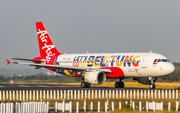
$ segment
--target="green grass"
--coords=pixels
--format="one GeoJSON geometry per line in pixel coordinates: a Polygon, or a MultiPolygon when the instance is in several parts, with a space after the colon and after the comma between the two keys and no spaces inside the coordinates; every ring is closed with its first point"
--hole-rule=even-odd
{"type": "MultiPolygon", "coordinates": [[[[157,89],[175,89],[180,88],[180,83],[178,82],[170,83],[159,82],[155,83],[157,89]]],[[[137,82],[124,82],[126,88],[127,87],[134,88],[132,87],[137,88],[149,88],[149,85],[144,85],[137,82]]],[[[110,87],[114,87],[114,82],[105,82],[104,84],[100,85],[92,85],[95,86],[99,86],[110,87]]]]}

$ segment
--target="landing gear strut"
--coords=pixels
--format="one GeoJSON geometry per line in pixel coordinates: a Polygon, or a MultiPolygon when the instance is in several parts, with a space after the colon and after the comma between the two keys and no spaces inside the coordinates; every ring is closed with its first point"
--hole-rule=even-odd
{"type": "Polygon", "coordinates": [[[156,87],[155,83],[154,85],[154,79],[156,78],[150,77],[149,76],[150,83],[150,87],[151,89],[155,89],[156,87]]]}
{"type": "Polygon", "coordinates": [[[123,80],[119,78],[119,82],[116,82],[115,84],[115,88],[124,88],[124,82],[121,81],[123,80]]]}
{"type": "Polygon", "coordinates": [[[81,82],[81,88],[90,88],[91,86],[91,84],[86,82],[81,82]]]}

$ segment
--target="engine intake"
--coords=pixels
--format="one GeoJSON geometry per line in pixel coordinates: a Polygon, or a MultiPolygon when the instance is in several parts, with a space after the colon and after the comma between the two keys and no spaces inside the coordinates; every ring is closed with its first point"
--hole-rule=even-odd
{"type": "Polygon", "coordinates": [[[101,84],[105,82],[106,78],[106,74],[104,72],[98,71],[94,71],[90,72],[86,72],[84,78],[86,83],[87,82],[93,84],[101,84]]]}

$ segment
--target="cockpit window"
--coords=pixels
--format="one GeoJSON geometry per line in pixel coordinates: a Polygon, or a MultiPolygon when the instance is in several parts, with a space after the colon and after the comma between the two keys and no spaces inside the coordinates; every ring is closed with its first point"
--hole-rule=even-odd
{"type": "Polygon", "coordinates": [[[160,60],[159,58],[157,62],[161,62],[161,58],[160,60]]]}
{"type": "Polygon", "coordinates": [[[162,62],[168,62],[167,59],[162,59],[162,62]]]}
{"type": "Polygon", "coordinates": [[[171,62],[167,59],[156,59],[155,58],[154,63],[157,62],[171,62]]]}
{"type": "Polygon", "coordinates": [[[154,62],[157,62],[157,59],[155,59],[154,62]]]}

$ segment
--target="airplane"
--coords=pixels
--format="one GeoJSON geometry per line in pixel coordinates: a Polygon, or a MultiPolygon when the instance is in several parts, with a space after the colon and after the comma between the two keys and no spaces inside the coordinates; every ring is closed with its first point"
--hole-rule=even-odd
{"type": "Polygon", "coordinates": [[[108,79],[113,78],[117,78],[120,80],[115,83],[115,88],[124,88],[124,82],[121,81],[126,78],[132,78],[141,84],[150,85],[151,89],[157,88],[155,84],[157,77],[168,75],[174,72],[175,68],[173,64],[164,56],[160,54],[150,52],[142,53],[144,52],[138,53],[97,53],[91,54],[87,52],[86,54],[63,54],[58,51],[51,40],[48,33],[45,28],[42,22],[36,22],[37,35],[38,39],[39,46],[40,56],[32,59],[18,58],[10,58],[15,60],[32,61],[32,63],[10,61],[6,59],[8,66],[10,63],[15,64],[22,64],[31,66],[35,66],[35,69],[45,68],[55,72],[61,74],[73,77],[81,77],[82,80],[81,85],[82,88],[90,88],[92,84],[102,84],[108,79]]]}

